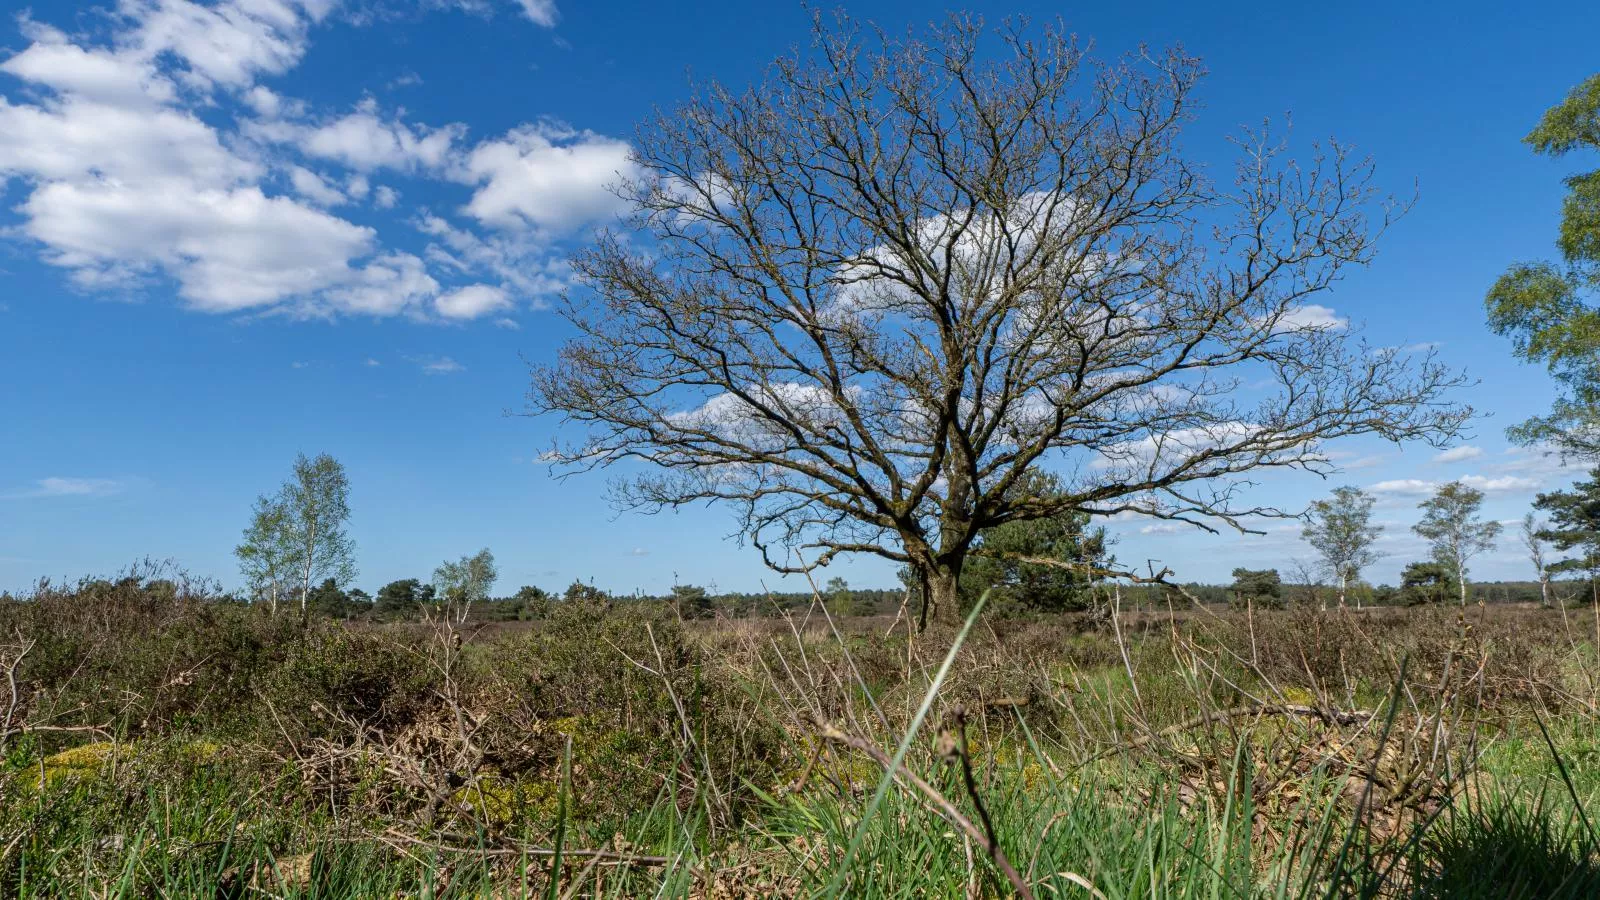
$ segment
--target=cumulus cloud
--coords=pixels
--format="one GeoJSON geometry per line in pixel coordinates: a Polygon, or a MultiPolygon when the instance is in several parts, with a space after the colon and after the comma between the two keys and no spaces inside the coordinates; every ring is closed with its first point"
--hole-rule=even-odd
{"type": "MultiPolygon", "coordinates": [[[[1466,486],[1490,494],[1514,493],[1530,491],[1540,486],[1540,482],[1536,479],[1511,475],[1496,477],[1477,475],[1467,475],[1457,480],[1466,486]]],[[[1382,481],[1372,485],[1367,489],[1373,493],[1406,496],[1428,496],[1440,487],[1442,482],[1411,478],[1382,481]]]]}
{"type": "Polygon", "coordinates": [[[554,28],[560,19],[555,0],[517,0],[524,14],[532,22],[543,27],[554,28]]]}
{"type": "Polygon", "coordinates": [[[382,168],[405,171],[438,169],[449,162],[454,144],[465,134],[465,125],[455,124],[431,128],[381,116],[375,101],[369,98],[360,103],[352,113],[319,125],[277,120],[250,122],[247,132],[263,140],[294,145],[307,156],[339,162],[365,173],[382,168]]]}
{"type": "Polygon", "coordinates": [[[1348,326],[1348,319],[1338,316],[1332,308],[1314,304],[1308,304],[1295,309],[1280,318],[1277,323],[1279,330],[1287,331],[1304,330],[1342,330],[1348,326]]]}
{"type": "Polygon", "coordinates": [[[1484,451],[1480,448],[1473,446],[1462,446],[1446,450],[1433,457],[1433,462],[1442,464],[1459,462],[1478,458],[1482,456],[1484,451]]]}
{"type": "Polygon", "coordinates": [[[606,188],[632,168],[628,143],[586,131],[577,131],[547,124],[517,128],[499,139],[482,142],[467,156],[458,177],[478,187],[463,211],[485,225],[500,228],[534,228],[559,234],[614,215],[621,209],[621,201],[606,188]]]}
{"type": "MultiPolygon", "coordinates": [[[[170,287],[193,309],[212,313],[275,312],[306,316],[403,314],[422,319],[472,319],[510,306],[512,292],[535,300],[564,281],[554,241],[616,208],[603,183],[626,164],[627,143],[549,125],[526,126],[470,149],[461,146],[465,125],[417,125],[367,99],[343,115],[323,116],[257,82],[295,68],[308,50],[312,28],[328,14],[335,0],[223,0],[209,5],[182,0],[123,0],[93,30],[71,34],[23,18],[24,49],[0,61],[0,70],[25,84],[25,94],[0,94],[0,191],[20,182],[19,223],[4,236],[27,241],[82,289],[117,293],[170,287]],[[371,184],[367,175],[380,169],[467,186],[469,219],[511,236],[484,235],[449,223],[426,233],[432,243],[422,256],[390,250],[374,226],[344,219],[329,210],[367,198],[378,211],[399,205],[400,191],[371,184]],[[450,291],[438,277],[469,284],[450,291]]],[[[548,27],[557,20],[554,2],[524,0],[527,18],[548,27]]]]}
{"type": "Polygon", "coordinates": [[[346,196],[315,172],[300,166],[293,166],[290,170],[291,183],[296,193],[310,201],[321,206],[336,206],[347,201],[346,196]]]}
{"type": "Polygon", "coordinates": [[[1439,485],[1435,482],[1418,479],[1396,479],[1377,482],[1369,486],[1368,490],[1373,493],[1380,494],[1389,494],[1407,496],[1421,496],[1433,493],[1439,485]]]}
{"type": "Polygon", "coordinates": [[[456,320],[470,320],[503,310],[511,306],[511,300],[504,290],[490,285],[478,284],[460,288],[442,295],[435,300],[435,309],[443,317],[456,320]]]}
{"type": "Polygon", "coordinates": [[[1541,484],[1537,479],[1515,476],[1488,477],[1479,475],[1469,475],[1459,479],[1462,483],[1469,487],[1482,491],[1487,494],[1525,492],[1538,488],[1541,484]]]}

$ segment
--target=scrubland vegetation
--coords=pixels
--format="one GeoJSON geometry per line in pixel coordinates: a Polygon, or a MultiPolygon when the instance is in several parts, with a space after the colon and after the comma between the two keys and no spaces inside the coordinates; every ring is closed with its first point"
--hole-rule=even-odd
{"type": "MultiPolygon", "coordinates": [[[[1126,516],[1220,530],[1295,516],[1250,490],[1265,471],[1336,472],[1328,442],[1349,437],[1452,446],[1474,415],[1454,398],[1467,381],[1430,350],[1371,345],[1314,301],[1374,255],[1376,238],[1405,211],[1373,185],[1374,165],[1331,143],[1298,165],[1268,128],[1243,134],[1231,185],[1181,152],[1203,66],[1180,50],[1097,61],[1066,30],[956,16],[905,41],[838,16],[748,91],[709,85],[640,128],[621,194],[631,216],[570,261],[578,285],[560,306],[573,336],[554,359],[534,362],[528,408],[574,430],[540,459],[569,474],[626,463],[612,494],[630,510],[723,503],[771,570],[809,578],[845,553],[899,564],[905,591],[865,595],[836,580],[803,597],[725,596],[684,584],[666,598],[616,598],[578,582],[560,599],[531,587],[491,602],[497,568],[487,548],[366,595],[346,590],[356,571],[347,475],[332,456],[301,457],[279,491],[259,497],[237,551],[247,602],[160,569],[0,600],[0,896],[455,897],[1587,897],[1600,896],[1600,477],[1538,497],[1521,533],[1535,577],[1517,605],[1468,577],[1502,532],[1467,479],[1434,486],[1412,529],[1430,548],[1393,589],[1363,584],[1380,531],[1369,494],[1344,486],[1306,511],[1304,538],[1320,557],[1294,573],[1237,568],[1232,586],[1183,587],[1174,573],[1120,563],[1098,522],[1126,516]]],[[[1565,262],[1512,269],[1489,295],[1490,324],[1558,378],[1563,400],[1515,434],[1593,461],[1599,427],[1593,309],[1600,176],[1573,178],[1561,245],[1565,262]]],[[[1528,138],[1541,153],[1600,146],[1600,81],[1587,81],[1528,138]]]]}
{"type": "Polygon", "coordinates": [[[1600,888],[1593,819],[1600,774],[1593,611],[1505,605],[1328,611],[1194,605],[1177,592],[1137,613],[1111,601],[1101,613],[972,617],[965,626],[915,633],[892,617],[831,618],[824,604],[761,618],[681,620],[669,603],[590,596],[549,603],[538,622],[365,624],[289,616],[216,600],[209,586],[147,569],[120,579],[38,591],[0,604],[5,680],[0,692],[0,892],[7,896],[584,897],[619,896],[1504,897],[1593,896],[1600,888]]]}

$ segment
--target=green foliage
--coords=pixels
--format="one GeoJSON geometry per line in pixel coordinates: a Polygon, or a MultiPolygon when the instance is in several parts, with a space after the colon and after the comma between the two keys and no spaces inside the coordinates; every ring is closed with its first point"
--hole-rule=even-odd
{"type": "Polygon", "coordinates": [[[499,576],[492,552],[487,547],[472,556],[462,556],[458,561],[441,563],[434,572],[432,583],[438,597],[458,621],[464,621],[472,606],[488,601],[489,593],[499,576]]]}
{"type": "Polygon", "coordinates": [[[1313,502],[1308,512],[1308,520],[1301,537],[1320,554],[1325,569],[1343,593],[1347,586],[1359,581],[1361,570],[1375,562],[1378,556],[1372,547],[1383,530],[1371,523],[1371,513],[1375,499],[1355,486],[1343,486],[1335,489],[1330,498],[1313,502]]]}
{"type": "Polygon", "coordinates": [[[1277,569],[1253,570],[1240,567],[1232,571],[1233,583],[1230,589],[1233,593],[1236,604],[1242,606],[1248,602],[1255,605],[1273,607],[1282,606],[1282,581],[1277,569]]]}
{"type": "Polygon", "coordinates": [[[1402,573],[1399,595],[1402,601],[1410,605],[1438,604],[1443,602],[1456,592],[1455,568],[1436,561],[1419,561],[1408,564],[1402,573]]]}
{"type": "MultiPolygon", "coordinates": [[[[1070,510],[1040,518],[1012,521],[982,530],[962,571],[960,585],[963,602],[970,604],[989,591],[991,606],[997,610],[1014,609],[1054,612],[1084,608],[1089,603],[1090,587],[1097,579],[1094,570],[1107,567],[1105,529],[1088,527],[1088,514],[1070,510]],[[1020,561],[1019,557],[1060,561],[1060,566],[1020,561]]],[[[1063,489],[1056,475],[1035,471],[1018,483],[1017,492],[1044,499],[1060,496],[1063,489]]]]}
{"type": "Polygon", "coordinates": [[[1502,527],[1498,521],[1480,519],[1478,515],[1484,497],[1483,492],[1457,481],[1441,485],[1433,495],[1418,505],[1423,517],[1413,527],[1413,531],[1431,543],[1434,562],[1446,569],[1457,586],[1462,604],[1466,602],[1467,563],[1470,558],[1493,548],[1502,527]]]}
{"type": "MultiPolygon", "coordinates": [[[[1565,391],[1549,415],[1531,419],[1510,431],[1513,437],[1526,442],[1550,440],[1569,452],[1600,455],[1600,318],[1593,294],[1600,286],[1600,169],[1568,177],[1558,241],[1563,263],[1517,263],[1498,279],[1485,298],[1490,328],[1511,339],[1518,357],[1545,366],[1565,391]]],[[[1557,156],[1600,148],[1600,75],[1596,74],[1575,88],[1563,102],[1547,111],[1525,141],[1538,153],[1557,156]]]]}
{"type": "Polygon", "coordinates": [[[832,614],[836,616],[848,616],[865,614],[864,604],[858,604],[854,595],[845,579],[837,576],[830,579],[822,589],[823,598],[832,614]]]}
{"type": "Polygon", "coordinates": [[[713,604],[709,593],[705,588],[694,585],[674,585],[669,599],[672,606],[680,616],[687,619],[704,618],[711,616],[713,611],[713,604]]]}
{"type": "Polygon", "coordinates": [[[433,604],[435,597],[433,585],[425,585],[415,578],[392,581],[380,589],[373,602],[373,614],[382,621],[391,621],[408,619],[414,616],[420,608],[433,604]]]}
{"type": "Polygon", "coordinates": [[[1600,467],[1590,472],[1590,480],[1577,482],[1572,490],[1538,494],[1533,506],[1549,515],[1552,527],[1537,532],[1537,537],[1550,543],[1558,550],[1565,552],[1576,551],[1578,555],[1549,564],[1548,571],[1554,575],[1571,572],[1584,573],[1592,580],[1600,577],[1600,467]]]}

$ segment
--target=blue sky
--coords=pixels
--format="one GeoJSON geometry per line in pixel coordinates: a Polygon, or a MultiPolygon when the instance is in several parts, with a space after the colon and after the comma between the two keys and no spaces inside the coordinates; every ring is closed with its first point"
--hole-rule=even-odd
{"type": "MultiPolygon", "coordinates": [[[[603,476],[554,481],[537,459],[556,423],[519,417],[529,361],[549,360],[566,329],[546,305],[568,277],[562,259],[618,211],[606,187],[624,161],[634,123],[687,94],[689,75],[743,84],[806,35],[808,16],[798,3],[616,3],[528,0],[345,4],[334,0],[131,0],[117,5],[37,4],[0,26],[0,589],[20,589],[39,577],[110,573],[141,557],[172,558],[196,573],[238,583],[231,553],[254,497],[282,481],[296,452],[331,452],[349,467],[362,587],[429,573],[439,560],[491,546],[501,563],[503,589],[584,579],[613,590],[661,591],[678,579],[744,591],[779,583],[752,552],[726,539],[734,520],[717,508],[664,516],[619,515],[602,501],[603,476]]],[[[1422,552],[1407,530],[1428,484],[1465,476],[1488,490],[1490,516],[1517,519],[1534,493],[1572,480],[1553,460],[1506,446],[1501,429],[1548,404],[1552,388],[1482,327],[1482,293],[1509,261],[1550,256],[1566,163],[1535,158],[1517,142],[1541,111],[1594,69],[1600,6],[1582,1],[1519,9],[1492,3],[1295,5],[1152,3],[1139,6],[972,5],[988,16],[1059,14],[1104,54],[1180,41],[1210,68],[1187,148],[1215,168],[1228,164],[1226,136],[1242,126],[1291,112],[1297,139],[1336,137],[1375,157],[1383,185],[1421,200],[1383,243],[1377,262],[1321,301],[1380,345],[1437,344],[1442,357],[1480,380],[1460,396],[1489,414],[1446,460],[1428,447],[1335,446],[1348,471],[1328,484],[1310,475],[1274,476],[1263,486],[1284,506],[1300,506],[1341,482],[1376,489],[1388,556],[1368,574],[1385,581],[1422,552]]],[[[1234,565],[1277,565],[1308,554],[1293,525],[1260,537],[1209,537],[1148,523],[1116,522],[1123,560],[1155,559],[1194,579],[1222,579],[1234,565]]],[[[851,2],[847,10],[897,31],[936,14],[928,3],[851,2]]],[[[1526,577],[1511,537],[1475,566],[1478,577],[1526,577]]],[[[833,567],[855,584],[887,585],[892,567],[870,559],[833,567]]]]}

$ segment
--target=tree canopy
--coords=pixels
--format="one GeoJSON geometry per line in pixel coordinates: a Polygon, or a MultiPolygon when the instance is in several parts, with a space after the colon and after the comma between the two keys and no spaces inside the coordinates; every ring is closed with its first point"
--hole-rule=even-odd
{"type": "Polygon", "coordinates": [[[1382,528],[1371,523],[1371,514],[1375,498],[1353,485],[1335,488],[1331,497],[1313,502],[1308,512],[1308,520],[1302,532],[1302,538],[1317,551],[1327,572],[1338,587],[1338,599],[1341,607],[1346,605],[1348,586],[1359,580],[1361,570],[1375,562],[1379,556],[1372,547],[1382,532],[1382,528]]]}
{"type": "Polygon", "coordinates": [[[1413,531],[1430,542],[1434,561],[1450,573],[1458,588],[1461,605],[1465,606],[1467,593],[1467,563],[1470,558],[1493,548],[1502,528],[1498,521],[1480,519],[1478,514],[1484,498],[1483,492],[1456,480],[1439,486],[1433,495],[1418,505],[1423,517],[1413,527],[1413,531]]]}
{"type": "Polygon", "coordinates": [[[1456,434],[1467,413],[1444,396],[1460,379],[1428,355],[1369,347],[1313,302],[1350,268],[1367,262],[1394,209],[1371,184],[1371,165],[1334,143],[1297,165],[1267,132],[1243,137],[1232,183],[1217,184],[1179,149],[1202,67],[1179,50],[1097,61],[1060,28],[1000,27],[962,16],[907,39],[820,16],[813,46],[776,62],[767,80],[744,91],[709,83],[638,131],[634,176],[619,187],[632,210],[627,233],[608,233],[572,260],[581,285],[560,306],[577,333],[553,364],[534,368],[529,412],[559,414],[582,430],[549,454],[570,472],[629,462],[613,493],[623,507],[655,509],[719,500],[740,510],[740,529],[777,571],[804,571],[844,553],[870,553],[911,566],[938,618],[956,617],[961,570],[985,529],[1072,514],[1133,513],[1215,529],[1282,512],[1244,499],[1248,474],[1271,466],[1331,470],[1321,443],[1349,435],[1440,441],[1456,434]],[[1044,497],[1015,489],[1037,467],[1062,473],[1061,491],[1044,497]]]}
{"type": "MultiPolygon", "coordinates": [[[[1526,442],[1550,441],[1565,451],[1600,457],[1600,169],[1569,175],[1557,242],[1561,260],[1513,264],[1495,283],[1485,298],[1490,328],[1513,341],[1516,354],[1526,361],[1546,366],[1563,390],[1550,414],[1532,418],[1510,430],[1513,437],[1526,442]]],[[[1536,153],[1552,156],[1600,150],[1600,73],[1576,86],[1561,103],[1549,109],[1524,140],[1536,153]]]]}

